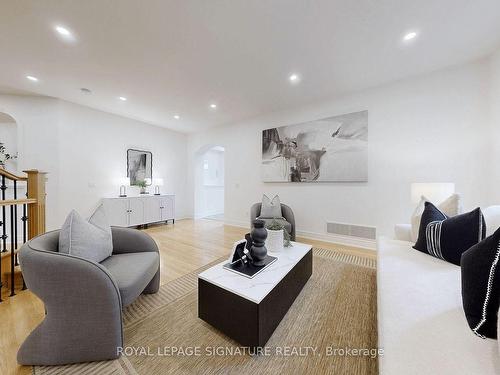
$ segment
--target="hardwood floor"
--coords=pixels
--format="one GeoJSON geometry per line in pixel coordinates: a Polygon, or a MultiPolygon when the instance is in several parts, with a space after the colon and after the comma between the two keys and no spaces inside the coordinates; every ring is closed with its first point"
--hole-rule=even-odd
{"type": "MultiPolygon", "coordinates": [[[[151,226],[146,230],[155,240],[160,248],[161,260],[161,283],[163,284],[179,277],[223,256],[228,256],[234,242],[242,238],[248,230],[243,228],[228,226],[220,222],[212,220],[180,220],[175,224],[151,226]]],[[[16,354],[19,347],[29,333],[34,328],[43,320],[44,310],[42,302],[28,290],[18,292],[16,296],[9,298],[8,292],[4,290],[3,301],[0,305],[0,374],[31,374],[31,368],[17,365],[16,354]]],[[[316,247],[328,248],[348,253],[376,258],[375,252],[351,247],[337,245],[324,242],[298,238],[298,241],[309,243],[316,247]]]]}

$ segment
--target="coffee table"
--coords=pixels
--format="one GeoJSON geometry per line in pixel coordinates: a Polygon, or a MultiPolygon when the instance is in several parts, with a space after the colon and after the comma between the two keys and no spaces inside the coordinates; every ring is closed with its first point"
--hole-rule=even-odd
{"type": "Polygon", "coordinates": [[[293,247],[285,248],[280,252],[268,253],[279,258],[272,265],[251,279],[242,276],[223,268],[225,261],[206,270],[198,275],[198,317],[224,333],[244,346],[255,348],[264,346],[312,274],[312,246],[296,242],[292,242],[293,247]]]}

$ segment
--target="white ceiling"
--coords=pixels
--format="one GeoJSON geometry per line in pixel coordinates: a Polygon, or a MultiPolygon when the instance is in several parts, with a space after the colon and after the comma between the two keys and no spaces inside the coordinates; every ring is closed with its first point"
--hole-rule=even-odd
{"type": "Polygon", "coordinates": [[[366,88],[486,56],[500,46],[500,0],[269,0],[265,1],[239,0],[147,0],[88,0],[84,1],[34,0],[1,1],[0,11],[0,86],[52,96],[185,132],[191,132],[256,116],[263,113],[295,107],[343,93],[366,88]],[[75,33],[74,43],[64,42],[53,30],[54,25],[64,25],[75,33]],[[401,42],[402,36],[413,28],[420,31],[419,37],[407,45],[401,42]],[[303,76],[300,84],[291,86],[287,78],[294,71],[303,76]],[[25,79],[27,74],[39,77],[37,84],[25,79]],[[80,87],[92,89],[92,95],[81,94],[80,87]],[[218,103],[216,112],[209,108],[210,102],[218,103]],[[117,96],[127,96],[127,102],[118,101],[117,96]],[[175,114],[180,114],[181,120],[172,119],[175,114]]]}

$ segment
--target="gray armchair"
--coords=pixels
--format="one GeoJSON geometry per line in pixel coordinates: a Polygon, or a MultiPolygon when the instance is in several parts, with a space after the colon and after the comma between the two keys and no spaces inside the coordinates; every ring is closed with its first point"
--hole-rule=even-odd
{"type": "Polygon", "coordinates": [[[72,363],[113,359],[118,357],[117,347],[123,347],[122,314],[122,307],[131,303],[142,293],[155,293],[159,290],[160,274],[160,259],[157,245],[150,236],[143,232],[133,229],[112,227],[113,255],[100,263],[94,262],[75,256],[58,252],[59,231],[53,231],[34,238],[22,246],[19,255],[19,259],[25,282],[32,292],[38,296],[45,304],[46,314],[45,318],[26,339],[19,349],[17,357],[19,363],[23,365],[59,365],[72,363]]]}
{"type": "MultiPolygon", "coordinates": [[[[294,214],[291,208],[285,204],[281,204],[282,215],[286,222],[284,224],[286,229],[290,235],[292,241],[295,241],[296,237],[296,231],[294,214]]],[[[253,227],[253,222],[256,218],[260,216],[262,203],[256,203],[251,207],[250,216],[250,223],[252,229],[253,227]]],[[[274,219],[262,219],[265,221],[271,221],[274,219]]]]}

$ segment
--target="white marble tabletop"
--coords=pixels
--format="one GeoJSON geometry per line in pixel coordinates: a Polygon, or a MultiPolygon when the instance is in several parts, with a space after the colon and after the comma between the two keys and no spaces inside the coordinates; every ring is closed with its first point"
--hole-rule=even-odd
{"type": "Polygon", "coordinates": [[[268,252],[269,255],[276,256],[278,259],[263,271],[251,279],[237,274],[231,271],[224,269],[223,265],[228,262],[227,260],[212,267],[204,271],[198,275],[199,278],[211,283],[238,295],[255,303],[260,303],[267,295],[286,275],[308,252],[311,249],[311,245],[296,242],[292,242],[292,247],[285,248],[279,252],[268,252]]]}

